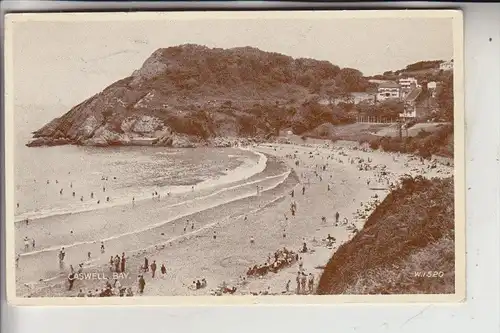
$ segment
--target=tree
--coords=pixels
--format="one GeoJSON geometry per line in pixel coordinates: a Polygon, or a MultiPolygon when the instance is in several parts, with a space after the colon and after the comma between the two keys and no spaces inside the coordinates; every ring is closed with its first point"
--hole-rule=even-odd
{"type": "Polygon", "coordinates": [[[453,121],[454,109],[454,101],[453,80],[453,76],[452,74],[444,78],[444,79],[441,83],[436,97],[437,101],[440,111],[441,116],[448,121],[453,121]]]}
{"type": "Polygon", "coordinates": [[[345,91],[350,92],[363,91],[366,87],[366,81],[363,77],[361,72],[358,70],[350,68],[342,68],[335,78],[336,85],[343,88],[345,91]]]}

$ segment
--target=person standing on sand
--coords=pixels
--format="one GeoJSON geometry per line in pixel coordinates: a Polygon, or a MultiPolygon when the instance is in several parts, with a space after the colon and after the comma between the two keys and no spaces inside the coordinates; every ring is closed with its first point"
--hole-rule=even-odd
{"type": "Polygon", "coordinates": [[[314,277],[312,273],[309,273],[308,282],[308,287],[309,293],[312,293],[313,292],[314,284],[314,277]]]}
{"type": "Polygon", "coordinates": [[[143,277],[143,275],[141,275],[140,274],[138,283],[139,287],[139,293],[142,294],[143,294],[146,283],[143,277]]]}
{"type": "Polygon", "coordinates": [[[120,263],[121,261],[119,256],[117,254],[114,259],[114,263],[115,269],[116,272],[120,272],[120,263]]]}
{"type": "Polygon", "coordinates": [[[164,264],[162,264],[160,269],[162,276],[163,277],[166,273],[166,268],[164,264]]]}
{"type": "Polygon", "coordinates": [[[250,239],[250,244],[253,245],[254,245],[255,241],[253,236],[251,236],[250,239]]]}
{"type": "Polygon", "coordinates": [[[217,237],[216,232],[215,230],[213,233],[213,238],[215,241],[217,237]]]}
{"type": "Polygon", "coordinates": [[[60,251],[60,260],[63,261],[64,261],[65,255],[65,249],[63,246],[60,251]]]}
{"type": "Polygon", "coordinates": [[[144,272],[148,272],[149,270],[149,262],[147,258],[145,258],[144,261],[144,268],[143,266],[144,272]]]}
{"type": "Polygon", "coordinates": [[[68,277],[68,279],[69,285],[68,290],[72,290],[75,279],[75,275],[73,271],[68,277]]]}
{"type": "Polygon", "coordinates": [[[126,261],[125,254],[123,251],[121,259],[121,272],[125,272],[125,267],[126,261]]]}
{"type": "Polygon", "coordinates": [[[102,240],[101,243],[100,249],[102,254],[106,253],[105,252],[105,248],[104,243],[102,240]]]}
{"type": "Polygon", "coordinates": [[[305,186],[303,186],[302,189],[302,195],[306,194],[305,193],[305,186]]]}
{"type": "Polygon", "coordinates": [[[25,237],[24,238],[24,251],[28,251],[29,249],[29,240],[27,236],[25,237]]]}
{"type": "Polygon", "coordinates": [[[306,287],[307,277],[305,273],[302,273],[301,279],[300,280],[301,288],[304,293],[306,292],[306,287]]]}
{"type": "Polygon", "coordinates": [[[338,223],[340,215],[339,212],[336,212],[335,217],[336,223],[338,223]]]}
{"type": "Polygon", "coordinates": [[[296,282],[297,286],[296,291],[297,294],[300,294],[301,291],[300,286],[301,276],[300,272],[298,272],[296,278],[296,282]]]}
{"type": "Polygon", "coordinates": [[[156,277],[155,276],[155,274],[157,267],[156,263],[154,260],[152,264],[151,263],[152,278],[156,277]]]}
{"type": "Polygon", "coordinates": [[[114,265],[114,261],[113,256],[110,256],[109,265],[111,273],[113,270],[114,265]]]}
{"type": "Polygon", "coordinates": [[[16,267],[17,269],[19,266],[20,254],[17,254],[15,261],[16,267]]]}
{"type": "Polygon", "coordinates": [[[286,284],[286,287],[285,287],[287,294],[289,292],[291,280],[288,280],[286,284]]]}

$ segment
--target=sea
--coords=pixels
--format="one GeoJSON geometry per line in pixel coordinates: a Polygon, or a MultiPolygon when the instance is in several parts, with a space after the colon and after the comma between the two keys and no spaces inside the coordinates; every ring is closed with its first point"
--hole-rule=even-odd
{"type": "Polygon", "coordinates": [[[283,199],[288,190],[297,183],[286,164],[270,156],[245,148],[208,148],[178,149],[163,147],[134,146],[126,147],[88,147],[71,145],[50,147],[27,147],[33,132],[68,110],[61,107],[15,106],[14,120],[14,190],[15,214],[14,218],[16,265],[16,289],[18,294],[27,296],[57,288],[66,281],[67,264],[82,264],[86,270],[102,268],[108,261],[107,253],[127,253],[131,255],[205,232],[253,211],[259,210],[283,199]],[[56,260],[58,251],[64,248],[68,259],[63,263],[56,260]],[[99,241],[106,243],[106,255],[99,252],[99,241]],[[186,220],[195,221],[190,230],[186,231],[186,220]]]}
{"type": "Polygon", "coordinates": [[[162,195],[191,191],[193,187],[200,188],[237,181],[239,177],[247,177],[262,171],[265,166],[265,156],[234,148],[209,148],[181,149],[139,146],[129,147],[87,147],[70,145],[50,147],[26,147],[26,143],[31,140],[33,131],[38,129],[51,119],[40,121],[40,115],[52,113],[42,107],[32,106],[16,106],[15,115],[14,161],[15,165],[15,221],[21,221],[96,209],[148,199],[156,192],[162,195]]]}

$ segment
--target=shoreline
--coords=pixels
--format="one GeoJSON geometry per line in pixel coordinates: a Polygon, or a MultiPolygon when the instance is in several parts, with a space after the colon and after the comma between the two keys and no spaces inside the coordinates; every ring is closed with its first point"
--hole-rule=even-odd
{"type": "MultiPolygon", "coordinates": [[[[153,258],[165,257],[165,252],[175,251],[177,259],[173,262],[167,261],[168,272],[179,272],[178,276],[166,274],[175,281],[168,281],[168,276],[164,279],[148,279],[145,295],[181,295],[192,294],[196,295],[211,294],[216,286],[224,282],[237,286],[237,294],[246,294],[262,292],[272,294],[282,294],[286,281],[290,279],[293,281],[297,270],[296,265],[259,279],[249,278],[243,286],[238,276],[244,275],[248,266],[265,261],[266,256],[285,245],[296,252],[301,243],[301,239],[306,238],[308,245],[315,252],[304,254],[304,269],[308,272],[314,272],[316,276],[315,281],[319,280],[316,267],[326,264],[337,247],[329,248],[317,244],[329,233],[337,239],[336,246],[350,239],[351,233],[343,227],[334,227],[331,222],[333,214],[325,208],[326,201],[332,201],[331,205],[339,207],[342,217],[346,217],[355,224],[356,228],[361,229],[365,219],[352,220],[352,214],[361,207],[360,202],[371,205],[371,197],[376,193],[380,202],[383,198],[381,191],[374,191],[365,185],[366,179],[359,174],[366,171],[350,170],[352,166],[346,162],[350,155],[372,156],[374,162],[392,163],[396,169],[401,166],[392,159],[395,154],[360,150],[351,148],[342,148],[328,143],[329,148],[321,148],[316,145],[290,145],[268,144],[255,147],[258,151],[284,159],[288,166],[293,168],[300,181],[307,186],[307,190],[316,199],[312,199],[307,195],[302,199],[298,193],[296,199],[299,207],[297,216],[286,226],[288,238],[283,240],[276,239],[281,232],[283,225],[283,214],[288,212],[289,201],[290,196],[285,193],[283,198],[274,203],[272,208],[247,211],[245,215],[258,226],[242,225],[242,216],[233,216],[231,224],[224,229],[220,227],[217,233],[230,235],[236,239],[224,239],[231,244],[224,244],[224,253],[237,252],[227,257],[209,240],[209,236],[198,235],[179,242],[174,249],[158,249],[146,252],[153,258]],[[310,171],[309,161],[334,163],[324,156],[333,153],[338,159],[333,170],[332,193],[326,193],[326,182],[312,182],[310,173],[305,179],[301,174],[310,171]],[[186,284],[178,279],[191,280],[188,276],[207,276],[209,288],[194,291],[186,288],[186,284]],[[193,253],[207,253],[214,265],[230,267],[207,267],[205,263],[200,263],[199,258],[194,258],[193,253]],[[287,153],[292,154],[298,151],[302,152],[300,168],[295,167],[290,159],[285,158],[287,153]],[[249,248],[247,235],[260,234],[255,236],[256,242],[263,248],[249,248]],[[327,215],[327,225],[320,222],[321,215],[327,215]],[[234,263],[220,264],[221,256],[234,263]],[[188,269],[183,261],[183,257],[190,263],[188,269]],[[273,220],[279,220],[279,224],[269,225],[273,220]],[[349,152],[349,156],[342,156],[343,151],[349,152]],[[211,248],[215,253],[209,254],[211,248]],[[262,232],[270,234],[265,236],[262,232]]],[[[302,185],[298,184],[294,186],[296,194],[302,185]]],[[[136,286],[135,281],[128,281],[130,285],[136,286]]],[[[56,294],[69,296],[65,291],[56,294]]],[[[395,174],[403,174],[402,170],[396,170],[395,174]]],[[[364,215],[369,215],[369,211],[364,210],[364,215]]],[[[137,259],[130,258],[134,262],[141,262],[137,259]]],[[[410,155],[402,158],[409,159],[410,155]]]]}
{"type": "MultiPolygon", "coordinates": [[[[47,218],[28,225],[19,224],[18,227],[28,229],[21,232],[16,231],[17,244],[16,248],[22,248],[21,236],[25,234],[32,234],[38,229],[37,250],[23,254],[20,259],[21,264],[27,265],[26,260],[33,261],[33,265],[37,265],[39,260],[50,266],[55,265],[57,252],[65,243],[67,254],[74,258],[72,263],[75,268],[79,261],[85,262],[85,268],[89,262],[82,256],[88,252],[98,253],[99,242],[106,239],[106,250],[111,250],[117,246],[121,249],[120,243],[126,240],[128,244],[138,244],[140,250],[146,247],[139,245],[149,243],[146,248],[162,242],[170,235],[178,235],[182,229],[184,219],[215,210],[219,207],[231,206],[238,206],[240,201],[254,196],[256,183],[263,187],[262,193],[264,198],[266,189],[272,191],[290,177],[289,172],[272,156],[266,163],[266,169],[262,172],[233,183],[229,186],[221,186],[201,192],[190,192],[185,196],[172,196],[170,201],[163,199],[159,201],[151,200],[122,207],[111,207],[105,210],[99,210],[76,214],[47,218]],[[87,228],[88,221],[92,221],[92,229],[87,228]],[[111,232],[109,240],[103,232],[111,232]],[[59,245],[50,246],[48,242],[54,242],[59,245]],[[126,233],[119,236],[121,229],[126,233]],[[79,237],[80,241],[75,242],[75,237],[79,237]],[[73,232],[69,233],[70,227],[73,232]]],[[[97,259],[98,266],[103,264],[103,256],[97,259]]],[[[197,228],[205,223],[201,220],[195,223],[197,228]]],[[[127,247],[119,250],[129,252],[133,248],[127,247]]],[[[52,270],[57,276],[58,269],[54,266],[52,270]]],[[[41,276],[40,280],[50,278],[41,276]]],[[[91,263],[95,263],[93,254],[91,263]]],[[[30,280],[34,283],[39,278],[30,280]]]]}

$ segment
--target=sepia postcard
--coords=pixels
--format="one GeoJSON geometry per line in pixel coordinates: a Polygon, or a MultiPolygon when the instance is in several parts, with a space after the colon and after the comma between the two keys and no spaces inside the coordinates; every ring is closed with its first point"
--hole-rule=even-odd
{"type": "Polygon", "coordinates": [[[5,44],[6,250],[8,302],[20,305],[162,304],[167,305],[266,304],[329,304],[351,302],[459,302],[465,299],[465,252],[463,20],[460,10],[379,10],[375,11],[285,11],[13,14],[6,16],[5,44]]]}

